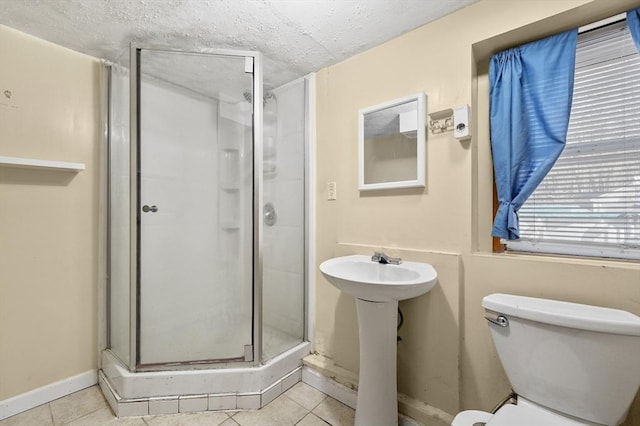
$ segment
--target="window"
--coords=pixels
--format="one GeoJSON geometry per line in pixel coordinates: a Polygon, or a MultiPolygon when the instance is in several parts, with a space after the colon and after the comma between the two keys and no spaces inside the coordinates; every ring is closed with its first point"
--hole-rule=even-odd
{"type": "Polygon", "coordinates": [[[616,23],[580,34],[578,39],[573,100],[566,147],[551,171],[519,211],[520,229],[520,241],[503,241],[509,250],[636,259],[640,259],[640,58],[624,20],[616,23]]]}

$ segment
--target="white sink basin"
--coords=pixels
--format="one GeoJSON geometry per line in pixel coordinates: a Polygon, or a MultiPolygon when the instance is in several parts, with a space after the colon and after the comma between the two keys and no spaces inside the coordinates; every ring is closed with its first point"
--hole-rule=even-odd
{"type": "Polygon", "coordinates": [[[435,284],[437,277],[437,273],[431,265],[425,263],[411,262],[404,262],[399,265],[385,264],[371,261],[371,257],[362,255],[352,255],[327,260],[320,265],[320,269],[326,279],[343,292],[350,294],[359,299],[378,302],[397,301],[412,298],[427,293],[435,284]]]}

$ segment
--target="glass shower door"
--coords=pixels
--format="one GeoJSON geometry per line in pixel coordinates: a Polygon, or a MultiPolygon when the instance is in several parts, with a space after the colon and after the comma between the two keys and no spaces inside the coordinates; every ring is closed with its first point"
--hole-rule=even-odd
{"type": "Polygon", "coordinates": [[[138,183],[137,218],[138,247],[137,364],[142,367],[156,364],[250,360],[252,340],[253,149],[252,104],[254,81],[252,57],[137,49],[138,183]]]}

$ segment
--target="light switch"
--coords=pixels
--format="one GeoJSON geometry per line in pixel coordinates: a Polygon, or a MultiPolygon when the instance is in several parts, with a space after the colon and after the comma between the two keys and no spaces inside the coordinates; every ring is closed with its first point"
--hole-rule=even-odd
{"type": "Polygon", "coordinates": [[[331,201],[333,200],[337,200],[337,186],[336,182],[328,182],[327,185],[327,200],[331,201]]]}

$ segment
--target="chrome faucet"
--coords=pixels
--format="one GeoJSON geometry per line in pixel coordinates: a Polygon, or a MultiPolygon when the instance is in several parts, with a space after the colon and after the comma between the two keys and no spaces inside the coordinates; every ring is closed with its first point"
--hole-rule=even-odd
{"type": "Polygon", "coordinates": [[[382,252],[378,252],[376,251],[372,257],[371,259],[373,262],[377,262],[383,264],[391,264],[398,265],[402,262],[401,258],[396,258],[389,256],[382,252]]]}

